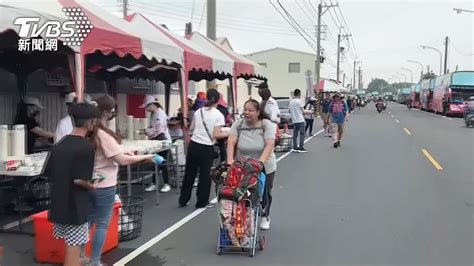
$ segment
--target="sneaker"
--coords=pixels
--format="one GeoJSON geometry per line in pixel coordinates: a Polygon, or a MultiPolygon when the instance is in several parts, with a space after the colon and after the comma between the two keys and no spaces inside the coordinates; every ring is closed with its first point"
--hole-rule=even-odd
{"type": "Polygon", "coordinates": [[[297,149],[292,149],[291,152],[298,153],[299,151],[298,147],[297,149]]]}
{"type": "Polygon", "coordinates": [[[337,141],[337,142],[338,147],[342,146],[341,145],[340,141],[337,141]]]}
{"type": "Polygon", "coordinates": [[[160,192],[165,193],[170,191],[171,189],[171,188],[168,184],[164,184],[160,191],[160,192]]]}
{"type": "Polygon", "coordinates": [[[270,223],[271,221],[269,217],[262,217],[260,225],[260,229],[263,230],[269,230],[270,228],[270,223]]]}
{"type": "Polygon", "coordinates": [[[328,134],[327,137],[332,138],[332,134],[328,134]]]}
{"type": "Polygon", "coordinates": [[[156,191],[157,188],[155,184],[153,184],[151,185],[144,190],[147,192],[151,192],[156,191]]]}
{"type": "Polygon", "coordinates": [[[198,181],[200,180],[196,178],[194,183],[193,186],[193,187],[197,187],[198,185],[198,181]]]}
{"type": "Polygon", "coordinates": [[[336,148],[338,147],[338,145],[337,141],[334,141],[333,143],[333,147],[336,148]]]}
{"type": "Polygon", "coordinates": [[[300,153],[307,153],[308,152],[305,148],[301,148],[297,151],[300,153]]]}

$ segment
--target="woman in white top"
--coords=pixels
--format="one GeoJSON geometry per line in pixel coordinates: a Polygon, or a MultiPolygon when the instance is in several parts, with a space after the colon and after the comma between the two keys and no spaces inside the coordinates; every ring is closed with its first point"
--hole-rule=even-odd
{"type": "MultiPolygon", "coordinates": [[[[152,96],[146,96],[144,101],[140,108],[146,108],[146,111],[150,113],[149,128],[145,129],[144,132],[149,138],[151,140],[171,141],[167,123],[168,118],[165,112],[162,107],[157,100],[157,99],[152,96]]],[[[169,185],[169,176],[167,167],[167,165],[159,166],[159,168],[162,172],[164,184],[160,191],[163,193],[169,192],[172,189],[169,185]]],[[[156,184],[153,183],[145,190],[149,192],[157,190],[156,184]]],[[[157,153],[164,158],[168,158],[168,151],[157,153]]]]}
{"type": "Polygon", "coordinates": [[[226,138],[229,134],[221,132],[221,128],[225,125],[225,119],[221,112],[216,108],[220,95],[218,91],[214,89],[210,89],[207,93],[207,101],[206,105],[195,112],[191,127],[193,134],[187,151],[186,160],[185,174],[179,199],[179,206],[183,207],[187,206],[190,200],[194,181],[199,172],[199,180],[197,190],[197,199],[196,208],[205,208],[209,206],[209,199],[211,187],[211,183],[210,170],[217,155],[214,149],[216,139],[226,138]]]}
{"type": "Polygon", "coordinates": [[[277,103],[275,99],[273,98],[272,97],[271,92],[268,87],[267,83],[263,83],[258,86],[259,90],[258,91],[259,95],[262,99],[261,105],[261,109],[262,109],[265,117],[274,123],[278,125],[281,121],[279,115],[280,115],[280,111],[277,103]]]}

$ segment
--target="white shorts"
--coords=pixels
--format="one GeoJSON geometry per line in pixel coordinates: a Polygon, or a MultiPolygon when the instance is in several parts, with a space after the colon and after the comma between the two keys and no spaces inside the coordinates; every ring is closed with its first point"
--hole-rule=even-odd
{"type": "Polygon", "coordinates": [[[89,240],[89,227],[87,223],[80,225],[75,225],[53,224],[53,235],[55,239],[64,239],[66,245],[72,246],[76,246],[85,245],[89,240]]]}

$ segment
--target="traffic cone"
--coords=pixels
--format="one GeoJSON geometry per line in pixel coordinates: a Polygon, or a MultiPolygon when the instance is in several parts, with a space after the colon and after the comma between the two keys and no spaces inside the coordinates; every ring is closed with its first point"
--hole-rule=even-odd
{"type": "Polygon", "coordinates": [[[284,128],[284,133],[287,134],[288,134],[289,131],[288,127],[288,123],[285,123],[284,128]]]}

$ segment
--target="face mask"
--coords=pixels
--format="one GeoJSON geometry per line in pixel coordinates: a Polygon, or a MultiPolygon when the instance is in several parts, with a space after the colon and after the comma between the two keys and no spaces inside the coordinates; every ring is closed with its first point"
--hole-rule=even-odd
{"type": "Polygon", "coordinates": [[[37,110],[36,110],[32,112],[31,115],[33,117],[37,117],[39,115],[39,111],[37,110]]]}
{"type": "Polygon", "coordinates": [[[109,121],[113,120],[116,116],[116,114],[114,113],[106,120],[109,121]]]}

